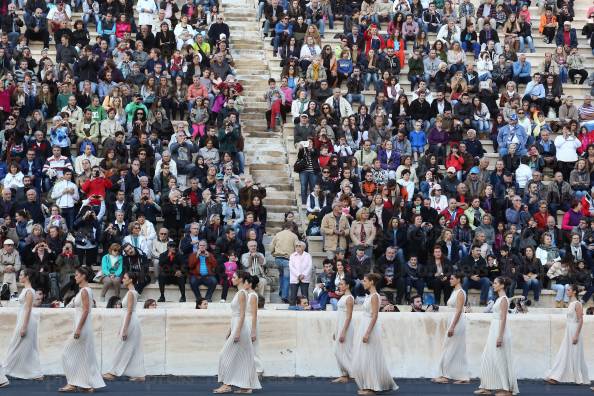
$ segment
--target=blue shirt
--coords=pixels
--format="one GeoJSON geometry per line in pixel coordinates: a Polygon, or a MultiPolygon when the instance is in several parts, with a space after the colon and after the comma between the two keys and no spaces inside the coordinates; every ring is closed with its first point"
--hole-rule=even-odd
{"type": "Polygon", "coordinates": [[[206,263],[206,257],[200,254],[199,259],[200,266],[199,271],[201,276],[205,276],[208,275],[208,269],[206,263]]]}

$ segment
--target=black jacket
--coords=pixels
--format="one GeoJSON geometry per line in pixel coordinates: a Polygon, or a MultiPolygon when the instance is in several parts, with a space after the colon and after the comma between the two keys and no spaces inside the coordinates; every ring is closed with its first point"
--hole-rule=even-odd
{"type": "Polygon", "coordinates": [[[174,276],[177,271],[181,271],[183,275],[187,273],[187,260],[182,260],[182,256],[176,253],[171,261],[169,257],[169,253],[170,252],[166,251],[160,255],[158,261],[159,271],[159,275],[170,276],[174,276]]]}
{"type": "Polygon", "coordinates": [[[393,275],[394,279],[403,278],[405,274],[404,271],[404,267],[398,261],[396,257],[392,260],[388,260],[384,254],[376,262],[374,270],[383,277],[386,275],[386,270],[392,267],[393,275]]]}

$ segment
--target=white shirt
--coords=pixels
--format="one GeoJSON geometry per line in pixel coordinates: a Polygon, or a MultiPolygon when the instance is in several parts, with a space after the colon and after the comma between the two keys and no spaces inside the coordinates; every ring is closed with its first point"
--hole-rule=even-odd
{"type": "Polygon", "coordinates": [[[154,0],[138,0],[136,8],[138,12],[139,16],[139,21],[138,25],[147,25],[151,26],[153,22],[154,18],[154,14],[157,13],[157,8],[156,4],[154,0]]]}
{"type": "Polygon", "coordinates": [[[79,199],[79,195],[77,186],[73,182],[62,179],[55,184],[51,192],[51,198],[55,200],[56,205],[61,208],[72,208],[79,199]],[[67,189],[72,189],[75,191],[72,193],[67,193],[63,192],[67,189]]]}
{"type": "Polygon", "coordinates": [[[566,140],[563,135],[560,135],[555,138],[554,142],[556,149],[556,160],[564,162],[575,162],[578,158],[576,149],[582,146],[580,140],[573,136],[569,136],[566,140]]]}

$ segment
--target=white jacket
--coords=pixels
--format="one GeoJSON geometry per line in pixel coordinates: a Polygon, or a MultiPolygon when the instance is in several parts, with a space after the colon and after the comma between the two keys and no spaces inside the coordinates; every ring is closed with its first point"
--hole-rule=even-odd
{"type": "Polygon", "coordinates": [[[51,192],[51,198],[55,200],[56,205],[61,208],[70,208],[74,207],[76,203],[79,199],[79,195],[78,188],[73,182],[62,179],[55,184],[51,192]],[[71,188],[74,190],[74,193],[65,193],[64,191],[71,188]]]}
{"type": "Polygon", "coordinates": [[[564,162],[573,162],[577,161],[578,157],[576,149],[582,146],[580,140],[573,136],[569,136],[566,140],[563,135],[560,135],[555,138],[554,142],[556,149],[556,160],[564,162]]]}

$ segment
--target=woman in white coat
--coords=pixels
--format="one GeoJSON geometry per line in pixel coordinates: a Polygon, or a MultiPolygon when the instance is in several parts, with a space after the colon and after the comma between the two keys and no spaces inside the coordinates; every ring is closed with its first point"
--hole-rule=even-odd
{"type": "Polygon", "coordinates": [[[469,374],[466,353],[466,320],[463,315],[466,299],[466,295],[462,287],[463,274],[452,274],[450,277],[450,285],[455,288],[447,302],[447,306],[454,309],[454,311],[448,327],[447,334],[443,346],[443,351],[439,366],[440,376],[431,381],[438,383],[449,383],[450,380],[454,380],[454,384],[465,384],[469,382],[469,374]]]}
{"type": "Polygon", "coordinates": [[[354,337],[354,327],[352,323],[353,310],[355,302],[350,290],[351,288],[346,279],[342,279],[339,283],[338,288],[342,295],[337,304],[337,313],[336,330],[333,336],[334,344],[334,352],[339,368],[342,375],[331,382],[335,383],[348,383],[351,369],[354,337]]]}
{"type": "Polygon", "coordinates": [[[38,339],[39,313],[33,311],[33,303],[35,292],[31,285],[31,280],[35,276],[35,272],[31,269],[25,269],[20,272],[19,280],[24,286],[24,287],[18,299],[20,307],[17,317],[17,321],[12,338],[9,344],[7,356],[4,365],[5,374],[16,378],[42,380],[43,376],[41,369],[38,348],[38,339]]]}
{"type": "Polygon", "coordinates": [[[115,350],[112,369],[102,377],[107,380],[113,380],[118,376],[128,376],[130,381],[135,382],[143,382],[145,378],[144,356],[143,352],[142,333],[140,322],[137,316],[136,309],[139,295],[135,288],[138,276],[134,273],[125,273],[122,278],[122,283],[128,290],[122,302],[122,306],[124,310],[122,321],[121,329],[119,333],[119,340],[115,350]]]}
{"type": "Polygon", "coordinates": [[[138,14],[138,26],[139,30],[142,25],[147,25],[152,27],[154,16],[158,11],[156,3],[154,0],[138,0],[136,7],[138,14]]]}
{"type": "Polygon", "coordinates": [[[79,392],[92,393],[96,388],[106,387],[100,372],[94,347],[95,339],[93,328],[92,310],[93,300],[92,290],[89,286],[89,279],[92,279],[91,271],[85,267],[81,267],[75,270],[75,280],[80,289],[78,293],[67,307],[75,307],[75,316],[73,336],[67,342],[62,357],[63,368],[67,381],[67,385],[59,389],[60,392],[79,392]]]}
{"type": "Polygon", "coordinates": [[[513,363],[512,342],[512,336],[507,322],[509,302],[505,292],[512,282],[507,278],[497,277],[493,283],[493,290],[498,297],[492,308],[493,314],[486,342],[481,361],[480,376],[480,387],[473,393],[481,395],[490,395],[494,390],[498,396],[510,395],[514,395],[519,393],[515,371],[513,363]]]}
{"type": "Polygon", "coordinates": [[[548,383],[554,385],[561,383],[590,384],[587,365],[585,359],[582,333],[583,321],[583,307],[581,302],[577,300],[578,290],[577,285],[569,285],[566,289],[566,293],[569,297],[570,301],[567,312],[567,322],[563,339],[559,350],[557,354],[552,367],[544,380],[548,383]]]}

